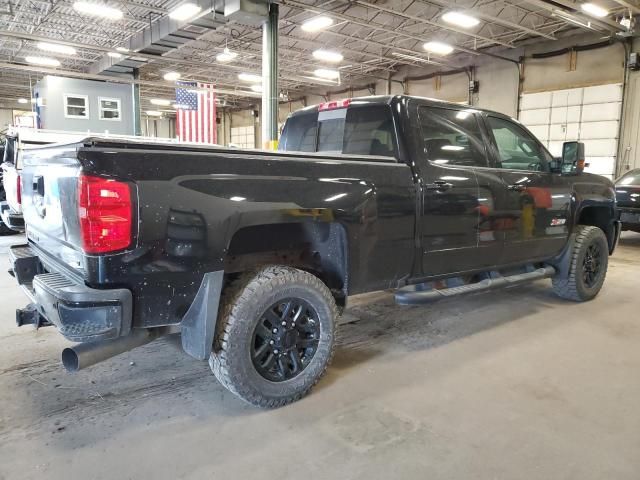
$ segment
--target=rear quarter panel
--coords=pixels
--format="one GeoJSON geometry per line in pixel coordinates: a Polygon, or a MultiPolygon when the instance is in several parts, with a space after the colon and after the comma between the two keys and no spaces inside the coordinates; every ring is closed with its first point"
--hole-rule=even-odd
{"type": "Polygon", "coordinates": [[[80,151],[78,156],[86,172],[133,181],[137,186],[139,223],[136,247],[126,253],[89,259],[88,272],[94,272],[89,280],[99,285],[123,285],[132,289],[139,302],[134,324],[149,326],[177,322],[194,297],[204,273],[224,269],[224,259],[234,235],[243,228],[257,225],[308,222],[328,222],[340,224],[347,236],[348,294],[390,287],[411,272],[414,256],[415,194],[411,170],[406,164],[300,158],[291,155],[268,157],[263,154],[253,155],[249,152],[227,153],[208,153],[176,151],[112,150],[95,148],[80,151]],[[175,231],[183,231],[179,241],[172,237],[175,231]]]}

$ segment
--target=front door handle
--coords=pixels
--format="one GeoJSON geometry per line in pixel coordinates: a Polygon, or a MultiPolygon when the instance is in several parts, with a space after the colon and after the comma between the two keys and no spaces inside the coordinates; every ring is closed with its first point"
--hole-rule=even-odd
{"type": "Polygon", "coordinates": [[[521,192],[525,190],[526,188],[526,186],[521,184],[514,184],[506,186],[508,187],[506,188],[511,191],[521,192]]]}
{"type": "Polygon", "coordinates": [[[437,191],[445,191],[451,189],[453,186],[453,184],[446,182],[442,180],[437,180],[433,182],[433,183],[425,185],[426,190],[437,191]]]}

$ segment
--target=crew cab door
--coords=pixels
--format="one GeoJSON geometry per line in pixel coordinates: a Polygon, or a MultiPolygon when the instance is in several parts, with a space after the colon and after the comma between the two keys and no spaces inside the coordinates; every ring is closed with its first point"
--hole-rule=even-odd
{"type": "Polygon", "coordinates": [[[498,197],[497,214],[500,218],[505,241],[502,263],[506,264],[522,262],[550,257],[560,252],[565,245],[569,232],[572,195],[571,183],[559,174],[550,173],[550,163],[553,159],[541,143],[521,125],[502,116],[484,115],[485,123],[491,142],[494,165],[503,182],[503,193],[498,197]]]}
{"type": "Polygon", "coordinates": [[[475,168],[487,166],[487,153],[478,121],[473,111],[419,104],[417,113],[419,121],[418,164],[422,178],[422,210],[419,214],[418,225],[423,253],[423,272],[427,277],[475,269],[482,263],[478,255],[478,224],[481,207],[475,168]]]}

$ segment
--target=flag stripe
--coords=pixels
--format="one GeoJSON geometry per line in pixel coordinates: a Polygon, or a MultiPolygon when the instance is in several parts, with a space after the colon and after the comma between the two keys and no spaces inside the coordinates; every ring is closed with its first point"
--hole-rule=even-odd
{"type": "Polygon", "coordinates": [[[217,143],[217,133],[215,93],[215,85],[196,82],[177,82],[176,95],[176,103],[181,107],[176,110],[176,134],[179,140],[187,142],[210,143],[217,143]]]}

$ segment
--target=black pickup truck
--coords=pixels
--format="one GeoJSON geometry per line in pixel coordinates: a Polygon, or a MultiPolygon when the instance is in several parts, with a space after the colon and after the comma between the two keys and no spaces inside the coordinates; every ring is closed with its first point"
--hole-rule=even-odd
{"type": "Polygon", "coordinates": [[[208,359],[214,374],[231,391],[256,406],[275,407],[302,398],[321,377],[332,357],[336,320],[349,295],[394,287],[398,304],[427,303],[438,299],[551,277],[555,293],[573,301],[591,300],[601,289],[619,234],[613,183],[602,177],[583,173],[584,147],[575,141],[564,145],[563,159],[555,159],[520,123],[500,114],[422,98],[397,96],[362,98],[321,104],[291,114],[285,125],[277,152],[135,142],[92,137],[73,144],[49,146],[25,152],[22,176],[22,198],[28,243],[11,247],[12,272],[33,302],[17,312],[17,324],[55,325],[66,338],[80,343],[63,351],[62,360],[68,370],[78,370],[167,334],[179,334],[184,351],[198,360],[208,359]]]}

